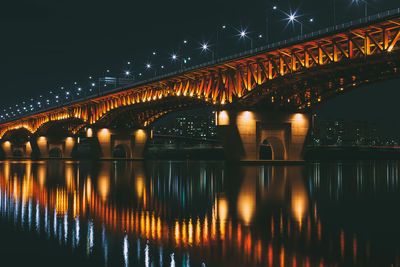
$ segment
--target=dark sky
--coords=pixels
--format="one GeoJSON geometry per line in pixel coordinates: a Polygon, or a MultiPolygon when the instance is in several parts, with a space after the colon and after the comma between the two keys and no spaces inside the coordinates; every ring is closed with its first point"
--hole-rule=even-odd
{"type": "MultiPolygon", "coordinates": [[[[155,66],[165,65],[167,70],[173,70],[174,66],[169,58],[172,52],[192,57],[194,61],[202,61],[207,55],[201,54],[200,43],[206,41],[215,46],[216,30],[224,24],[230,28],[220,35],[220,54],[249,48],[249,42],[239,42],[234,29],[247,28],[251,37],[255,39],[255,45],[259,45],[266,40],[257,40],[257,35],[265,33],[265,16],[267,7],[271,8],[271,3],[265,0],[212,0],[194,1],[188,0],[106,1],[76,0],[64,1],[24,1],[16,0],[0,4],[0,27],[1,39],[0,59],[1,87],[0,110],[32,98],[37,99],[40,94],[47,98],[50,90],[58,90],[62,86],[73,90],[75,80],[83,88],[89,84],[88,76],[92,75],[96,77],[104,75],[106,69],[110,69],[113,76],[122,76],[128,60],[134,60],[129,70],[135,75],[145,71],[145,63],[150,62],[155,66]],[[187,48],[182,48],[184,38],[189,41],[187,48]],[[157,55],[153,58],[152,51],[157,51],[157,55]]],[[[352,119],[367,119],[381,121],[385,133],[397,135],[400,129],[400,121],[395,114],[397,107],[395,100],[400,98],[399,81],[389,81],[357,90],[334,100],[317,109],[322,116],[343,117],[350,115],[352,119]]],[[[282,10],[286,12],[298,10],[299,18],[304,24],[305,32],[325,27],[333,23],[332,0],[311,0],[295,1],[281,0],[274,3],[282,10]],[[313,17],[316,21],[311,24],[306,21],[313,17]]],[[[299,27],[287,27],[281,12],[275,11],[271,17],[271,38],[276,41],[299,34],[299,27]]],[[[343,22],[362,16],[364,11],[363,7],[351,4],[352,0],[336,0],[337,22],[343,22]]],[[[370,14],[400,6],[399,0],[371,0],[369,7],[370,14]]]]}

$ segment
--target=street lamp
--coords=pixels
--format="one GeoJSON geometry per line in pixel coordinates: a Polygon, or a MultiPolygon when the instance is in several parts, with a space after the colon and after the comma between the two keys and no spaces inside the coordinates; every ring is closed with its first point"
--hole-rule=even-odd
{"type": "MultiPolygon", "coordinates": [[[[155,67],[153,68],[152,64],[150,63],[146,63],[146,69],[149,70],[152,68],[154,69],[154,75],[155,77],[157,74],[157,68],[155,67]]],[[[143,74],[139,73],[139,77],[140,76],[143,74]]]]}
{"type": "Polygon", "coordinates": [[[221,26],[221,28],[218,27],[216,31],[216,38],[215,53],[215,57],[218,57],[219,47],[220,41],[219,43],[220,35],[219,37],[220,31],[223,31],[227,29],[227,26],[225,24],[221,26]]]}
{"type": "Polygon", "coordinates": [[[214,51],[210,49],[208,44],[207,42],[203,42],[201,45],[201,52],[207,53],[205,52],[210,51],[212,55],[212,59],[214,59],[214,51]]]}
{"type": "Polygon", "coordinates": [[[301,25],[300,26],[301,35],[303,35],[303,23],[296,19],[299,17],[296,12],[292,13],[287,14],[287,19],[289,24],[290,22],[293,26],[295,22],[297,22],[301,25]]]}
{"type": "Polygon", "coordinates": [[[244,38],[250,39],[251,45],[251,49],[253,49],[253,39],[250,37],[249,37],[247,32],[246,29],[242,29],[241,31],[240,29],[239,35],[240,39],[246,39],[244,38]]]}
{"type": "MultiPolygon", "coordinates": [[[[268,43],[269,41],[270,43],[270,18],[268,17],[272,16],[272,14],[270,6],[268,4],[266,11],[266,31],[265,40],[267,45],[268,43]]],[[[272,10],[274,11],[278,9],[277,5],[272,5],[272,10]]],[[[272,1],[267,1],[270,2],[272,1]]]]}

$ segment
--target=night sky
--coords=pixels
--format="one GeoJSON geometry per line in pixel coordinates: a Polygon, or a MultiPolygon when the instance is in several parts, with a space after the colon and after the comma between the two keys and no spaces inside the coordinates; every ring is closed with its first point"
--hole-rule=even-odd
{"type": "MultiPolygon", "coordinates": [[[[218,54],[223,55],[250,48],[250,42],[246,40],[238,40],[238,30],[245,29],[254,40],[255,47],[264,44],[266,28],[265,18],[267,7],[270,13],[270,40],[278,41],[300,33],[299,23],[295,27],[288,25],[281,11],[272,12],[272,5],[276,4],[280,10],[288,13],[297,11],[298,20],[303,22],[305,32],[327,27],[333,23],[332,1],[326,0],[281,1],[241,0],[214,0],[192,1],[188,0],[152,1],[81,1],[44,1],[10,1],[1,4],[0,11],[1,44],[0,61],[1,85],[0,112],[12,105],[19,104],[32,98],[36,100],[41,95],[46,98],[51,90],[58,92],[62,86],[71,91],[75,89],[75,80],[84,90],[90,83],[88,76],[98,77],[104,76],[108,68],[111,76],[122,77],[127,69],[136,76],[140,73],[151,75],[145,68],[145,64],[150,62],[154,68],[165,65],[164,73],[178,68],[170,59],[172,53],[176,53],[180,57],[191,57],[193,64],[209,59],[210,55],[201,52],[201,42],[208,42],[212,50],[216,48],[216,30],[227,24],[227,29],[219,34],[218,54]],[[184,47],[183,40],[187,40],[188,44],[184,47]],[[131,66],[127,65],[127,61],[132,61],[131,66]],[[310,18],[314,19],[313,23],[308,22],[310,18]],[[156,56],[151,55],[156,50],[156,56]]],[[[358,119],[380,122],[382,134],[389,136],[400,136],[400,118],[396,113],[400,96],[399,81],[388,81],[355,90],[345,95],[332,100],[316,109],[319,117],[358,119]]],[[[364,10],[363,5],[351,4],[352,0],[336,0],[337,22],[343,22],[363,16],[364,10]]],[[[400,7],[399,0],[371,0],[368,10],[370,14],[389,9],[400,7]]]]}

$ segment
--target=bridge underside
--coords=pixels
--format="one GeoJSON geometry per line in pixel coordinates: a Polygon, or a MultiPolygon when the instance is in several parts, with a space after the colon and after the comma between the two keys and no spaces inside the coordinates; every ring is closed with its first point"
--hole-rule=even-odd
{"type": "Polygon", "coordinates": [[[250,108],[258,110],[268,108],[268,110],[279,110],[295,112],[306,112],[327,101],[332,98],[368,84],[391,79],[400,78],[400,53],[398,52],[389,55],[378,55],[356,60],[339,62],[329,66],[322,66],[311,69],[307,69],[302,72],[295,75],[285,76],[272,80],[253,89],[237,101],[230,105],[237,108],[250,108]]]}

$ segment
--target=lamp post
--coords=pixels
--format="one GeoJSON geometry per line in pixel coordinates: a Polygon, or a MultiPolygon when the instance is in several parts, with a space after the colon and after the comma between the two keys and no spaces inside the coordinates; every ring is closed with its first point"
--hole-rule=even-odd
{"type": "Polygon", "coordinates": [[[287,18],[290,24],[291,23],[293,26],[295,22],[298,22],[300,25],[300,34],[303,35],[303,23],[302,23],[299,21],[297,19],[298,15],[297,17],[296,13],[290,13],[289,15],[288,13],[288,18],[287,18]]]}
{"type": "Polygon", "coordinates": [[[278,9],[277,5],[272,5],[272,8],[269,7],[271,7],[270,2],[272,1],[267,1],[266,18],[266,31],[265,40],[267,45],[271,40],[272,39],[270,35],[270,21],[271,21],[269,17],[272,16],[273,12],[271,12],[271,10],[274,11],[278,9]]]}
{"type": "MultiPolygon", "coordinates": [[[[178,58],[178,55],[176,53],[172,53],[170,59],[171,57],[171,61],[174,63],[177,62],[178,58]]],[[[181,62],[180,68],[182,68],[182,59],[181,62]]],[[[163,66],[160,67],[163,68],[163,66]]]]}
{"type": "MultiPolygon", "coordinates": [[[[150,70],[152,67],[151,63],[149,61],[147,64],[146,62],[145,68],[146,66],[146,70],[150,70]]],[[[156,68],[154,68],[155,74],[154,72],[154,76],[156,76],[156,68]]]]}
{"type": "Polygon", "coordinates": [[[201,48],[202,52],[205,52],[210,51],[212,55],[212,59],[214,59],[214,51],[210,49],[208,43],[204,42],[203,44],[202,42],[201,48]]]}
{"type": "MultiPolygon", "coordinates": [[[[292,14],[288,14],[288,18],[287,18],[290,24],[291,22],[294,26],[295,21],[296,22],[300,24],[300,32],[301,36],[303,35],[303,31],[304,23],[297,19],[299,16],[296,15],[296,13],[290,13],[292,14]]],[[[314,18],[310,18],[305,22],[314,23],[314,18]]]]}
{"type": "Polygon", "coordinates": [[[216,56],[217,58],[218,54],[219,42],[219,37],[220,37],[219,35],[220,31],[221,29],[221,31],[226,29],[227,27],[226,25],[222,25],[221,28],[222,29],[218,28],[217,27],[216,34],[216,38],[215,53],[214,52],[213,57],[214,61],[216,56]]]}
{"type": "Polygon", "coordinates": [[[247,31],[244,29],[242,29],[239,34],[240,38],[240,39],[244,39],[246,38],[250,40],[251,45],[251,49],[253,49],[253,40],[250,36],[249,38],[247,31]]]}

